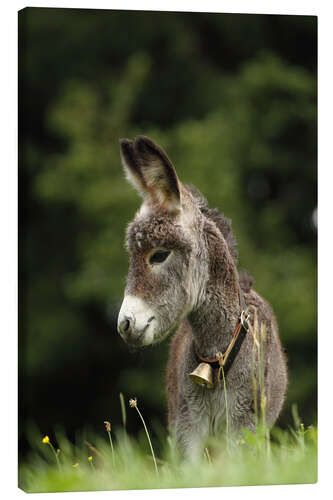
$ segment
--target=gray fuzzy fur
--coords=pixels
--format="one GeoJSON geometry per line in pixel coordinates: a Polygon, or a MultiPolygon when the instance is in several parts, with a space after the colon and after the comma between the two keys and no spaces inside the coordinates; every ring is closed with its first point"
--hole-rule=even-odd
{"type": "MultiPolygon", "coordinates": [[[[223,384],[216,383],[211,390],[200,387],[189,379],[189,375],[198,365],[195,348],[205,357],[215,357],[218,351],[224,352],[228,346],[240,314],[238,290],[242,288],[247,307],[255,306],[259,322],[267,326],[267,338],[265,348],[265,390],[267,398],[266,416],[268,425],[272,427],[281,412],[287,386],[287,373],[286,362],[279,339],[277,322],[269,304],[252,289],[253,279],[245,272],[239,272],[237,268],[237,245],[231,229],[231,221],[217,211],[209,208],[206,200],[195,188],[183,185],[178,179],[171,163],[161,148],[142,135],[134,141],[123,140],[121,144],[123,163],[127,176],[144,198],[144,208],[139,211],[127,231],[127,247],[130,253],[130,266],[127,280],[126,293],[139,297],[153,309],[157,319],[154,342],[162,340],[170,333],[174,333],[170,347],[167,376],[168,418],[169,427],[186,457],[193,458],[198,456],[208,435],[220,432],[225,426],[226,414],[223,384]],[[172,250],[172,256],[157,269],[150,269],[148,257],[156,247],[172,250]],[[154,176],[159,180],[155,191],[153,182],[148,186],[150,161],[154,169],[154,176]],[[144,163],[145,169],[142,176],[140,167],[144,163]],[[145,154],[142,160],[142,150],[145,154]]],[[[226,376],[229,419],[231,430],[238,432],[242,426],[253,430],[255,425],[254,398],[251,374],[252,366],[253,338],[248,332],[237,355],[226,376]]]]}

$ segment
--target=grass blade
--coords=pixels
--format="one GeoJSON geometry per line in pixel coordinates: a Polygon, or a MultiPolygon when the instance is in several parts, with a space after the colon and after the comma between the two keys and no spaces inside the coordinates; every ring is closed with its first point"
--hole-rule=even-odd
{"type": "Polygon", "coordinates": [[[120,399],[121,408],[122,416],[122,420],[124,429],[126,430],[126,410],[124,398],[122,391],[119,395],[120,399]]]}

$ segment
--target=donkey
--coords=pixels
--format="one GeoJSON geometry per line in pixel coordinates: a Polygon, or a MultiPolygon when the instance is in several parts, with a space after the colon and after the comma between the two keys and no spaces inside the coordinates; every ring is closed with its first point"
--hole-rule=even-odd
{"type": "Polygon", "coordinates": [[[161,341],[173,333],[167,369],[168,425],[186,459],[198,457],[202,451],[205,439],[225,427],[227,406],[229,426],[236,434],[243,427],[255,430],[255,400],[253,388],[253,337],[248,330],[249,326],[244,315],[245,308],[255,308],[259,323],[267,325],[264,360],[266,407],[266,420],[269,427],[274,424],[282,408],[287,384],[287,370],[285,357],[279,339],[277,322],[269,304],[252,289],[253,281],[247,273],[239,273],[237,269],[237,247],[231,229],[231,221],[214,209],[210,209],[205,198],[194,188],[181,184],[171,162],[162,148],[144,135],[133,140],[120,139],[121,157],[126,176],[143,198],[143,203],[127,230],[126,245],[130,255],[130,265],[124,297],[118,319],[118,331],[127,344],[138,347],[146,346],[161,341]],[[201,361],[211,367],[215,381],[211,389],[197,384],[189,376],[201,361]],[[217,383],[223,364],[227,396],[227,405],[223,383],[217,383]]]}

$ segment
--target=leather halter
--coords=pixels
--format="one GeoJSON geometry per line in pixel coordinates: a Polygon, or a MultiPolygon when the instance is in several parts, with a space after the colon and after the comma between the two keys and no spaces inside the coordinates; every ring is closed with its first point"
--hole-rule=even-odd
{"type": "Polygon", "coordinates": [[[239,296],[241,313],[235,327],[232,338],[225,352],[224,353],[218,352],[214,358],[207,358],[201,355],[198,350],[195,344],[195,352],[198,358],[203,362],[208,363],[212,365],[217,364],[216,366],[219,367],[218,379],[219,378],[223,366],[224,374],[229,369],[239,351],[249,327],[248,322],[249,316],[246,312],[246,306],[242,290],[239,287],[239,296]]]}

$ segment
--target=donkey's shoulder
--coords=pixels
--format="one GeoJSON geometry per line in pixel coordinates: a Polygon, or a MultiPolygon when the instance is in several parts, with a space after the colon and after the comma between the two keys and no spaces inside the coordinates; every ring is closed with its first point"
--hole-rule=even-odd
{"type": "Polygon", "coordinates": [[[192,340],[192,332],[191,327],[187,319],[184,319],[179,326],[179,327],[172,337],[170,345],[168,362],[166,371],[168,406],[168,418],[169,426],[173,426],[178,410],[179,398],[179,388],[178,386],[185,357],[186,351],[192,340]]]}

